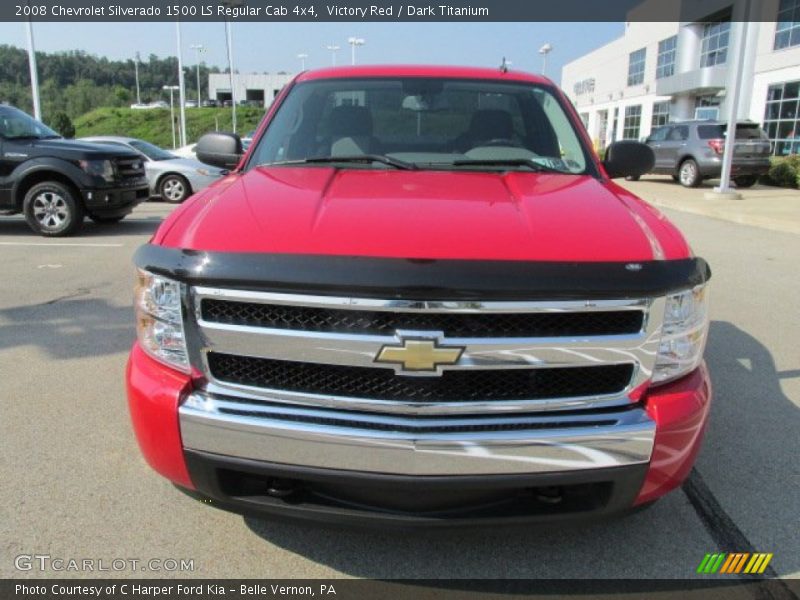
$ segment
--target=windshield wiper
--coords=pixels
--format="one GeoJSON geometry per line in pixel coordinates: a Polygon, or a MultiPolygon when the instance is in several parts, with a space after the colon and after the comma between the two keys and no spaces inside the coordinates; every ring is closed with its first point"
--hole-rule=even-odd
{"type": "Polygon", "coordinates": [[[499,167],[511,166],[514,167],[525,167],[535,171],[565,174],[572,174],[568,171],[566,171],[549,166],[534,162],[529,159],[517,158],[509,159],[464,159],[456,160],[451,163],[454,166],[476,166],[499,167]]]}
{"type": "Polygon", "coordinates": [[[418,168],[416,164],[407,162],[384,155],[372,154],[365,154],[363,155],[331,156],[323,157],[314,157],[298,160],[269,163],[263,166],[297,165],[302,164],[337,163],[370,163],[377,162],[404,170],[415,170],[418,168]]]}

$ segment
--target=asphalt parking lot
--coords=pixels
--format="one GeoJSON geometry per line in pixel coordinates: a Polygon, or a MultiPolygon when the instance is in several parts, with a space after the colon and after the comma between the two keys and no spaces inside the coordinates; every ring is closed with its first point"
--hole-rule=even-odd
{"type": "Polygon", "coordinates": [[[0,430],[3,458],[0,466],[0,577],[92,576],[88,573],[17,571],[13,558],[23,553],[68,558],[194,559],[194,572],[104,573],[109,576],[450,578],[691,578],[705,553],[718,551],[773,552],[772,567],[779,576],[800,577],[798,432],[800,428],[800,276],[800,236],[673,211],[667,213],[686,234],[696,252],[713,266],[712,321],[707,357],[717,393],[705,445],[689,485],[663,499],[651,509],[617,521],[576,529],[445,532],[408,534],[335,530],[262,521],[217,511],[182,494],[144,465],[131,431],[124,396],[123,373],[127,352],[135,336],[131,305],[134,249],[148,238],[172,206],[148,202],[116,227],[88,224],[82,237],[51,241],[33,235],[20,217],[0,217],[0,247],[4,275],[0,292],[0,430]]]}

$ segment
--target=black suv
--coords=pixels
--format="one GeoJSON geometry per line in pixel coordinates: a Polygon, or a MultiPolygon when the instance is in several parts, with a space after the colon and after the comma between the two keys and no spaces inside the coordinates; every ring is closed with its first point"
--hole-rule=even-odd
{"type": "MultiPolygon", "coordinates": [[[[656,158],[653,173],[668,174],[687,187],[695,187],[705,179],[719,178],[721,174],[722,160],[728,124],[714,121],[686,121],[673,123],[654,129],[645,141],[653,150],[656,158]]],[[[770,141],[757,123],[739,122],[736,126],[736,133],[732,166],[732,177],[737,187],[751,187],[770,167],[770,141]]]]}
{"type": "Polygon", "coordinates": [[[65,236],[77,233],[86,215],[97,223],[112,223],[122,220],[140,202],[149,198],[149,189],[141,157],[132,151],[66,140],[44,125],[18,109],[0,104],[0,210],[5,214],[22,212],[29,226],[35,231],[45,236],[65,236]]]}

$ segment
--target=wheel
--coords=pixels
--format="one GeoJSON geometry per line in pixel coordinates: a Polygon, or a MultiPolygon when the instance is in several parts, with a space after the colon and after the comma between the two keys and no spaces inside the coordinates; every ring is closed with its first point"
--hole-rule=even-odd
{"type": "Polygon", "coordinates": [[[185,178],[179,175],[171,174],[164,177],[161,181],[159,187],[159,191],[162,199],[167,202],[177,204],[182,202],[191,194],[189,185],[185,178]]]}
{"type": "Polygon", "coordinates": [[[636,175],[638,176],[626,176],[625,179],[627,181],[638,181],[640,180],[640,176],[636,175]]]}
{"type": "Polygon", "coordinates": [[[106,216],[90,215],[89,218],[94,222],[98,224],[112,224],[117,223],[124,219],[128,215],[114,216],[106,216]]]}
{"type": "Polygon", "coordinates": [[[744,176],[736,177],[734,180],[736,187],[741,188],[749,188],[753,186],[757,181],[759,177],[752,175],[750,176],[744,176]]]}
{"type": "Polygon", "coordinates": [[[678,175],[681,185],[691,188],[696,187],[701,183],[702,179],[696,162],[692,159],[686,159],[680,166],[678,175]]]}
{"type": "Polygon", "coordinates": [[[48,237],[59,237],[72,235],[82,227],[85,212],[83,206],[76,198],[71,188],[61,182],[51,181],[37,184],[30,188],[23,199],[23,212],[27,223],[35,232],[48,237]]]}

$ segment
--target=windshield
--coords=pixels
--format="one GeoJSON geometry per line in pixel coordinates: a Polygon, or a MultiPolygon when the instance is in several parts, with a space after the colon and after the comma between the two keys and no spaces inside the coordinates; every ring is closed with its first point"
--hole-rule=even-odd
{"type": "Polygon", "coordinates": [[[25,113],[17,109],[10,107],[0,107],[0,136],[6,139],[16,139],[31,138],[35,139],[60,138],[61,136],[40,122],[34,119],[25,113]]]}
{"type": "Polygon", "coordinates": [[[311,160],[315,164],[340,162],[350,168],[395,168],[404,164],[414,168],[487,170],[532,169],[577,174],[585,173],[589,162],[588,154],[562,105],[549,88],[527,83],[508,83],[487,81],[425,78],[394,78],[390,79],[333,79],[300,83],[292,89],[252,153],[248,165],[296,164],[311,160]],[[365,156],[373,159],[357,160],[365,156]]]}
{"type": "Polygon", "coordinates": [[[150,143],[140,140],[132,140],[128,143],[134,148],[151,160],[156,161],[168,160],[176,158],[174,155],[150,143]]]}
{"type": "MultiPolygon", "coordinates": [[[[736,124],[736,139],[767,139],[767,137],[758,124],[736,124]]],[[[721,139],[725,137],[727,125],[721,124],[716,124],[712,125],[704,125],[698,126],[698,135],[702,140],[711,139],[721,139]]]]}

